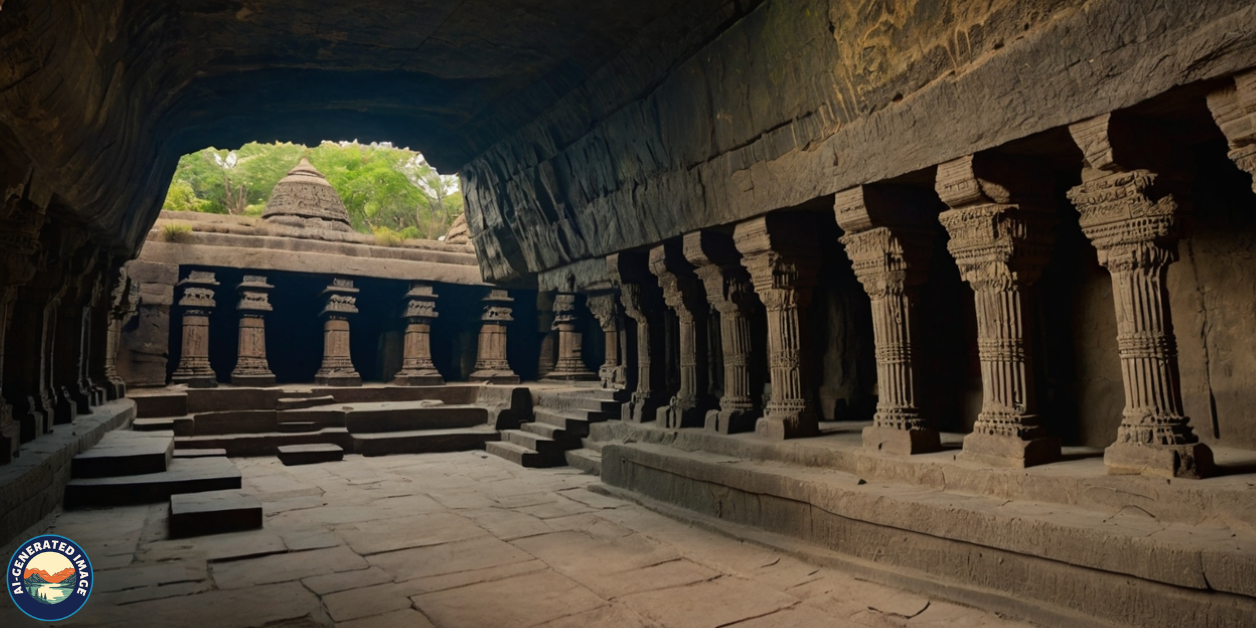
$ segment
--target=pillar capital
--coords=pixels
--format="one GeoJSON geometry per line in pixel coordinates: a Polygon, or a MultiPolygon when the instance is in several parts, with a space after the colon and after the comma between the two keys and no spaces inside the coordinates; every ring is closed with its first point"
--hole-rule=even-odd
{"type": "Polygon", "coordinates": [[[430,339],[431,323],[438,315],[436,304],[438,298],[431,284],[423,282],[413,282],[403,298],[404,308],[402,316],[407,323],[405,330],[402,367],[393,380],[395,385],[412,386],[440,385],[445,382],[432,361],[430,339]]]}
{"type": "Polygon", "coordinates": [[[741,263],[749,273],[754,289],[767,310],[769,362],[772,397],[755,428],[757,434],[774,439],[819,435],[818,417],[813,401],[811,364],[807,357],[810,347],[806,309],[817,281],[821,260],[817,219],[806,214],[782,212],[765,215],[736,225],[733,237],[736,248],[742,255],[741,263]]]}
{"type": "Polygon", "coordinates": [[[1240,168],[1253,177],[1253,191],[1256,192],[1256,71],[1250,71],[1233,76],[1233,82],[1207,95],[1207,103],[1214,119],[1227,139],[1229,146],[1229,158],[1240,168]]]}
{"type": "Polygon", "coordinates": [[[939,434],[920,413],[916,400],[916,357],[913,345],[916,317],[915,288],[925,281],[934,238],[937,204],[926,192],[906,187],[886,185],[863,185],[837,194],[835,198],[836,220],[845,233],[839,240],[852,264],[855,274],[871,300],[879,392],[874,424],[863,431],[863,444],[869,450],[906,455],[936,451],[941,448],[939,434]]]}
{"type": "Polygon", "coordinates": [[[1082,231],[1098,250],[1099,262],[1111,273],[1117,317],[1118,339],[1126,401],[1116,443],[1105,451],[1105,465],[1111,474],[1148,474],[1172,477],[1203,477],[1213,472],[1212,450],[1199,442],[1183,412],[1177,356],[1166,277],[1169,264],[1175,262],[1186,179],[1172,161],[1173,151],[1155,144],[1160,134],[1145,122],[1126,116],[1110,114],[1073,124],[1069,131],[1085,158],[1082,182],[1067,194],[1079,212],[1082,231]]]}
{"type": "Polygon", "coordinates": [[[361,291],[354,286],[353,279],[339,278],[334,278],[331,283],[320,293],[319,297],[325,297],[325,305],[319,313],[319,317],[326,317],[330,319],[343,319],[350,315],[359,313],[356,304],[356,295],[361,291]]]}

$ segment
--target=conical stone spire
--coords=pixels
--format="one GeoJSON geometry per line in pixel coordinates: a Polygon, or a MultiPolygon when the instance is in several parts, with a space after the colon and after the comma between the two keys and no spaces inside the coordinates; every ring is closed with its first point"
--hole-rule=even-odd
{"type": "Polygon", "coordinates": [[[348,213],[339,195],[316,168],[303,156],[301,160],[274,188],[262,217],[268,221],[291,226],[342,231],[352,231],[348,213]]]}

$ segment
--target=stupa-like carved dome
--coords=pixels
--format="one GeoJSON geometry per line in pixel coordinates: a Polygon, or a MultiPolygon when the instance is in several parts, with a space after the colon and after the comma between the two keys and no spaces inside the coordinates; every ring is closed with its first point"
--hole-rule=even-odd
{"type": "Polygon", "coordinates": [[[290,226],[341,231],[352,231],[349,215],[339,195],[322,174],[305,157],[274,187],[263,214],[263,220],[290,226]]]}

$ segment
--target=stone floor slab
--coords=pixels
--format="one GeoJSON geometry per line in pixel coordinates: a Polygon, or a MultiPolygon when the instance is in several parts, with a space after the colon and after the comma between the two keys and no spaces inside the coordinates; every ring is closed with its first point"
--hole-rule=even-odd
{"type": "Polygon", "coordinates": [[[485,536],[479,538],[390,552],[373,554],[367,557],[368,563],[389,573],[398,582],[440,575],[477,570],[533,560],[532,555],[497,538],[485,536]]]}
{"type": "Polygon", "coordinates": [[[475,628],[491,626],[495,628],[524,628],[590,610],[604,605],[605,601],[573,581],[551,570],[545,570],[508,579],[415,596],[413,600],[416,607],[436,624],[445,628],[475,628]]]}
{"type": "Polygon", "coordinates": [[[668,626],[695,628],[714,628],[753,618],[760,617],[797,604],[799,600],[778,592],[767,590],[752,582],[737,578],[728,577],[681,587],[676,587],[635,594],[621,598],[625,604],[643,616],[668,626]]]}
{"type": "Polygon", "coordinates": [[[344,546],[332,548],[295,552],[260,558],[214,564],[211,570],[218,589],[229,589],[251,587],[264,584],[291,581],[324,574],[365,569],[369,566],[364,559],[344,546]]]}
{"type": "Polygon", "coordinates": [[[451,512],[425,514],[360,523],[339,530],[341,535],[355,552],[364,555],[451,542],[487,535],[485,531],[466,518],[451,512]]]}
{"type": "Polygon", "coordinates": [[[337,628],[436,628],[422,613],[411,608],[407,609],[391,612],[336,624],[337,628]]]}

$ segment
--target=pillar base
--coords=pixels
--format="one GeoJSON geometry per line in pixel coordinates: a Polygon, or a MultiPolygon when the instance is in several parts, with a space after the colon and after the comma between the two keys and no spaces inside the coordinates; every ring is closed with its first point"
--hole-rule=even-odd
{"type": "MultiPolygon", "coordinates": [[[[11,463],[17,455],[20,442],[20,425],[15,422],[7,424],[4,428],[0,428],[0,465],[11,463]]],[[[5,412],[9,408],[0,408],[0,412],[5,412]]]]}
{"type": "Polygon", "coordinates": [[[551,371],[542,378],[543,381],[599,381],[598,374],[588,371],[566,372],[557,372],[551,371]]]}
{"type": "Polygon", "coordinates": [[[354,387],[359,386],[363,383],[358,373],[335,373],[333,374],[317,374],[314,381],[317,385],[333,387],[354,387]]]}
{"type": "Polygon", "coordinates": [[[940,436],[936,430],[926,429],[904,430],[878,426],[865,427],[861,435],[864,449],[871,451],[896,455],[911,455],[936,452],[941,450],[940,436]]]}
{"type": "Polygon", "coordinates": [[[253,374],[241,375],[231,374],[231,383],[233,386],[256,387],[274,387],[276,384],[276,377],[272,374],[253,374]]]}
{"type": "Polygon", "coordinates": [[[1213,453],[1208,446],[1200,443],[1177,445],[1143,445],[1116,443],[1105,449],[1104,462],[1108,473],[1114,475],[1149,475],[1170,478],[1200,479],[1215,475],[1213,453]]]}
{"type": "Polygon", "coordinates": [[[773,417],[760,417],[755,424],[755,431],[756,435],[772,440],[782,440],[817,436],[820,434],[818,426],[815,421],[810,421],[803,419],[787,419],[779,416],[773,417]]]}
{"type": "Polygon", "coordinates": [[[183,384],[190,388],[215,388],[219,385],[215,376],[176,376],[171,379],[171,384],[183,384]]]}
{"type": "Polygon", "coordinates": [[[658,410],[663,404],[663,400],[653,396],[644,398],[636,397],[625,403],[621,407],[621,420],[639,424],[653,422],[657,417],[658,410]]]}
{"type": "Polygon", "coordinates": [[[489,384],[504,385],[511,385],[518,384],[522,381],[519,376],[511,371],[491,370],[482,370],[471,373],[468,379],[473,382],[481,382],[489,384]]]}
{"type": "Polygon", "coordinates": [[[706,413],[704,429],[708,431],[724,434],[729,434],[755,431],[757,418],[761,417],[759,411],[735,409],[737,410],[711,410],[706,413]]]}
{"type": "Polygon", "coordinates": [[[962,453],[958,459],[1000,467],[1025,468],[1057,461],[1061,455],[1061,446],[1058,438],[1047,436],[1029,439],[975,433],[971,433],[964,438],[962,453]]]}
{"type": "Polygon", "coordinates": [[[393,384],[397,386],[439,386],[445,383],[443,378],[437,371],[419,371],[411,374],[399,373],[394,379],[393,384]]]}
{"type": "Polygon", "coordinates": [[[62,394],[58,395],[54,405],[54,410],[52,424],[56,425],[71,424],[79,413],[79,409],[74,399],[69,396],[67,392],[63,389],[62,394]]]}

